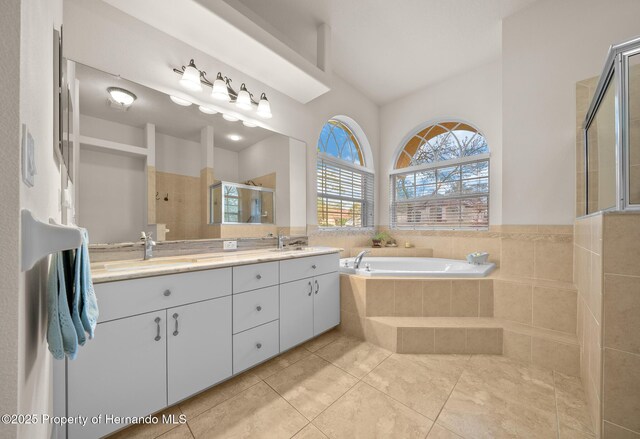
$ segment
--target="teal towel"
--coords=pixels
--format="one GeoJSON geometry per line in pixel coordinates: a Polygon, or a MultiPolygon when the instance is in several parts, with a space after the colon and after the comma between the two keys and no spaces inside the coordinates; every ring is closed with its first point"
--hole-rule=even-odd
{"type": "Polygon", "coordinates": [[[82,238],[83,240],[81,246],[77,251],[76,255],[75,290],[75,296],[78,301],[78,309],[83,328],[89,334],[89,338],[93,338],[99,313],[98,305],[92,281],[88,248],[89,239],[87,229],[81,229],[82,238]]]}
{"type": "Polygon", "coordinates": [[[61,253],[54,253],[51,257],[48,282],[48,321],[47,340],[50,351],[56,359],[63,359],[66,353],[73,360],[77,354],[78,342],[78,338],[71,315],[67,295],[62,257],[61,253]]]}

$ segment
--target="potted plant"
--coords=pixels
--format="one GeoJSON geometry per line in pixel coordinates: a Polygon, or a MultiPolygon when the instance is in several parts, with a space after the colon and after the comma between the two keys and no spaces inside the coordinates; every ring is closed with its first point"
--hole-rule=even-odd
{"type": "Polygon", "coordinates": [[[374,248],[378,248],[382,247],[383,243],[389,240],[390,240],[390,236],[385,232],[377,232],[372,239],[372,243],[374,248]]]}

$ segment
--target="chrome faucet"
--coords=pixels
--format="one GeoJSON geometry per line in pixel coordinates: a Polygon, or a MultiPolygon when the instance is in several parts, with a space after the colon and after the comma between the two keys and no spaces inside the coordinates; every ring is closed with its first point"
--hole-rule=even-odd
{"type": "Polygon", "coordinates": [[[279,233],[277,237],[277,249],[280,250],[284,249],[285,247],[285,240],[289,239],[288,238],[288,237],[279,233]]]}
{"type": "Polygon", "coordinates": [[[355,257],[354,262],[354,268],[357,269],[358,269],[363,258],[366,254],[370,253],[371,252],[367,250],[363,250],[365,251],[362,251],[355,257]]]}
{"type": "Polygon", "coordinates": [[[147,260],[153,257],[153,247],[157,244],[152,239],[152,233],[150,232],[146,233],[142,230],[140,240],[144,242],[144,249],[143,260],[147,260]]]}

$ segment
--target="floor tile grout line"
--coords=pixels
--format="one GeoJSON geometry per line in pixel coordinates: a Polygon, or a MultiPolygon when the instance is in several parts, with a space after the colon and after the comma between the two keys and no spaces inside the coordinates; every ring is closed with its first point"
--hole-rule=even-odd
{"type": "MultiPolygon", "coordinates": [[[[230,397],[225,399],[222,401],[208,408],[195,416],[193,416],[192,420],[194,420],[199,417],[222,404],[234,398],[259,384],[263,380],[258,377],[257,377],[259,381],[251,385],[230,397]]],[[[188,420],[187,423],[189,422],[188,420]]]]}
{"type": "MultiPolygon", "coordinates": [[[[460,381],[460,380],[465,372],[466,372],[468,367],[471,362],[473,355],[469,355],[469,357],[463,368],[463,369],[451,390],[446,400],[440,409],[434,421],[434,425],[438,420],[441,414],[456,388],[460,381]]],[[[459,433],[453,432],[457,435],[459,433]]]]}

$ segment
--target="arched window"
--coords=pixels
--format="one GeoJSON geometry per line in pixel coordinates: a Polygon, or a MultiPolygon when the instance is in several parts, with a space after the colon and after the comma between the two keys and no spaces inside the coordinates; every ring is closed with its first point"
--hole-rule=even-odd
{"type": "Polygon", "coordinates": [[[363,149],[352,129],[338,119],[331,119],[324,125],[317,143],[318,158],[317,163],[317,209],[318,223],[320,227],[368,227],[373,226],[373,207],[374,182],[373,173],[368,170],[363,149]]]}
{"type": "Polygon", "coordinates": [[[483,135],[474,127],[466,123],[449,121],[429,125],[421,129],[409,138],[402,146],[395,160],[394,170],[391,175],[391,222],[393,227],[404,228],[483,229],[489,226],[489,148],[483,135]]]}

